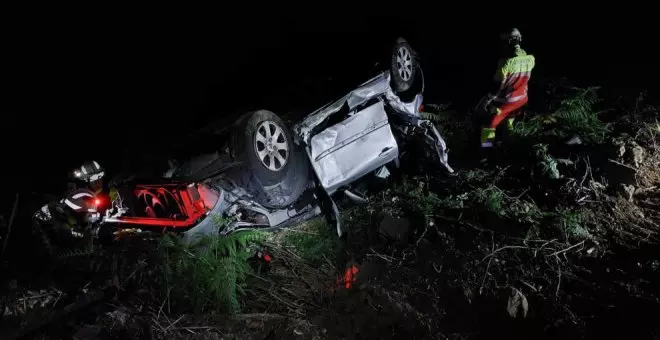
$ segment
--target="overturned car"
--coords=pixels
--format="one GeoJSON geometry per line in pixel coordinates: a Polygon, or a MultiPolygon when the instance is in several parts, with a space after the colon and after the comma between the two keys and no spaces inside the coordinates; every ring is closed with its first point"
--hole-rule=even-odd
{"type": "Polygon", "coordinates": [[[345,195],[356,203],[365,199],[351,189],[360,180],[369,176],[386,177],[390,169],[399,167],[401,152],[411,139],[421,140],[431,151],[438,165],[453,173],[447,161],[447,149],[444,141],[433,124],[420,116],[423,98],[424,79],[414,51],[406,41],[399,38],[392,50],[390,69],[380,73],[340,98],[312,112],[290,130],[279,116],[269,110],[259,110],[245,114],[233,125],[229,138],[214,151],[182,162],[172,162],[170,168],[159,178],[131,178],[113,183],[118,188],[102,221],[103,226],[127,228],[132,225],[180,230],[189,242],[205,235],[223,235],[240,230],[251,229],[271,230],[288,226],[324,213],[335,222],[339,236],[343,233],[339,211],[335,202],[336,195],[345,195]],[[227,218],[219,230],[217,219],[220,215],[227,218]]]}

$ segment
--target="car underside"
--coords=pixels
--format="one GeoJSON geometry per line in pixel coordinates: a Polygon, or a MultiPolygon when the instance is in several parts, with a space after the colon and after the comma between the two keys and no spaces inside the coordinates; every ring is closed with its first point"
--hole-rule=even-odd
{"type": "Polygon", "coordinates": [[[405,40],[399,39],[393,50],[391,69],[380,73],[344,96],[310,113],[290,130],[278,116],[266,109],[247,113],[234,123],[230,137],[214,151],[173,165],[158,178],[132,179],[119,183],[111,208],[106,211],[102,222],[104,226],[123,228],[132,227],[169,229],[182,231],[186,240],[193,241],[204,235],[223,235],[243,229],[273,230],[323,214],[335,222],[338,234],[342,234],[341,220],[335,198],[340,194],[359,204],[366,199],[352,189],[367,178],[384,178],[399,165],[402,151],[412,139],[426,144],[435,160],[449,172],[453,171],[447,162],[447,147],[434,125],[420,116],[424,88],[423,75],[412,50],[405,40]]]}

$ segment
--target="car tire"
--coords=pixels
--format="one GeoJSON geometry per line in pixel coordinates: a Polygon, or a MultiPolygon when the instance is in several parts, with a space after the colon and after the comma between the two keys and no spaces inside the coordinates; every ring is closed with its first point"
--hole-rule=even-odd
{"type": "Polygon", "coordinates": [[[252,176],[258,180],[260,192],[256,196],[260,204],[272,208],[283,208],[296,201],[305,189],[308,183],[309,167],[303,151],[293,143],[292,135],[281,118],[269,110],[258,110],[244,115],[236,123],[235,131],[231,139],[230,147],[234,159],[243,163],[252,176]]]}
{"type": "Polygon", "coordinates": [[[400,93],[407,91],[414,85],[417,68],[417,61],[415,52],[405,39],[401,38],[398,38],[392,50],[391,62],[391,66],[390,70],[392,86],[395,92],[400,93]]]}

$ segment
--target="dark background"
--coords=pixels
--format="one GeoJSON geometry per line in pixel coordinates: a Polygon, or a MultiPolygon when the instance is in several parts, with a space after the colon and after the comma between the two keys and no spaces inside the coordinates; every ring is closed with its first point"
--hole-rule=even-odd
{"type": "Polygon", "coordinates": [[[373,75],[370,52],[391,42],[390,36],[402,35],[410,40],[422,59],[427,85],[426,102],[453,102],[459,109],[471,105],[483,94],[492,76],[497,58],[498,31],[509,24],[519,27],[523,35],[523,47],[538,59],[533,79],[567,77],[579,85],[602,85],[623,93],[647,89],[653,97],[657,94],[659,70],[654,22],[640,17],[641,10],[630,15],[621,12],[609,18],[596,14],[568,16],[569,10],[554,14],[542,10],[519,16],[513,9],[481,19],[471,14],[454,16],[448,11],[410,7],[412,12],[403,19],[399,10],[376,12],[364,10],[351,14],[350,6],[320,15],[321,11],[284,17],[271,13],[256,15],[234,9],[208,18],[204,10],[192,14],[144,15],[94,15],[70,19],[23,17],[5,25],[2,34],[2,151],[6,194],[12,196],[16,189],[56,191],[62,188],[71,169],[87,159],[99,160],[111,170],[162,154],[175,140],[212,121],[232,118],[249,108],[264,107],[283,115],[310,111],[332,99],[337,91],[350,88],[367,79],[362,74],[373,75]]]}

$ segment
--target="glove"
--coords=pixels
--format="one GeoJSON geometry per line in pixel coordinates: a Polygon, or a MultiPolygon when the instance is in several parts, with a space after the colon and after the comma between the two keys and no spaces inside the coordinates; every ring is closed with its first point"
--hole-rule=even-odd
{"type": "Polygon", "coordinates": [[[482,99],[483,103],[483,107],[481,108],[483,112],[493,113],[493,106],[492,104],[495,98],[495,96],[489,93],[482,99]]]}
{"type": "Polygon", "coordinates": [[[100,220],[100,213],[97,212],[97,213],[90,214],[89,218],[88,219],[89,223],[91,224],[95,223],[100,220]]]}

